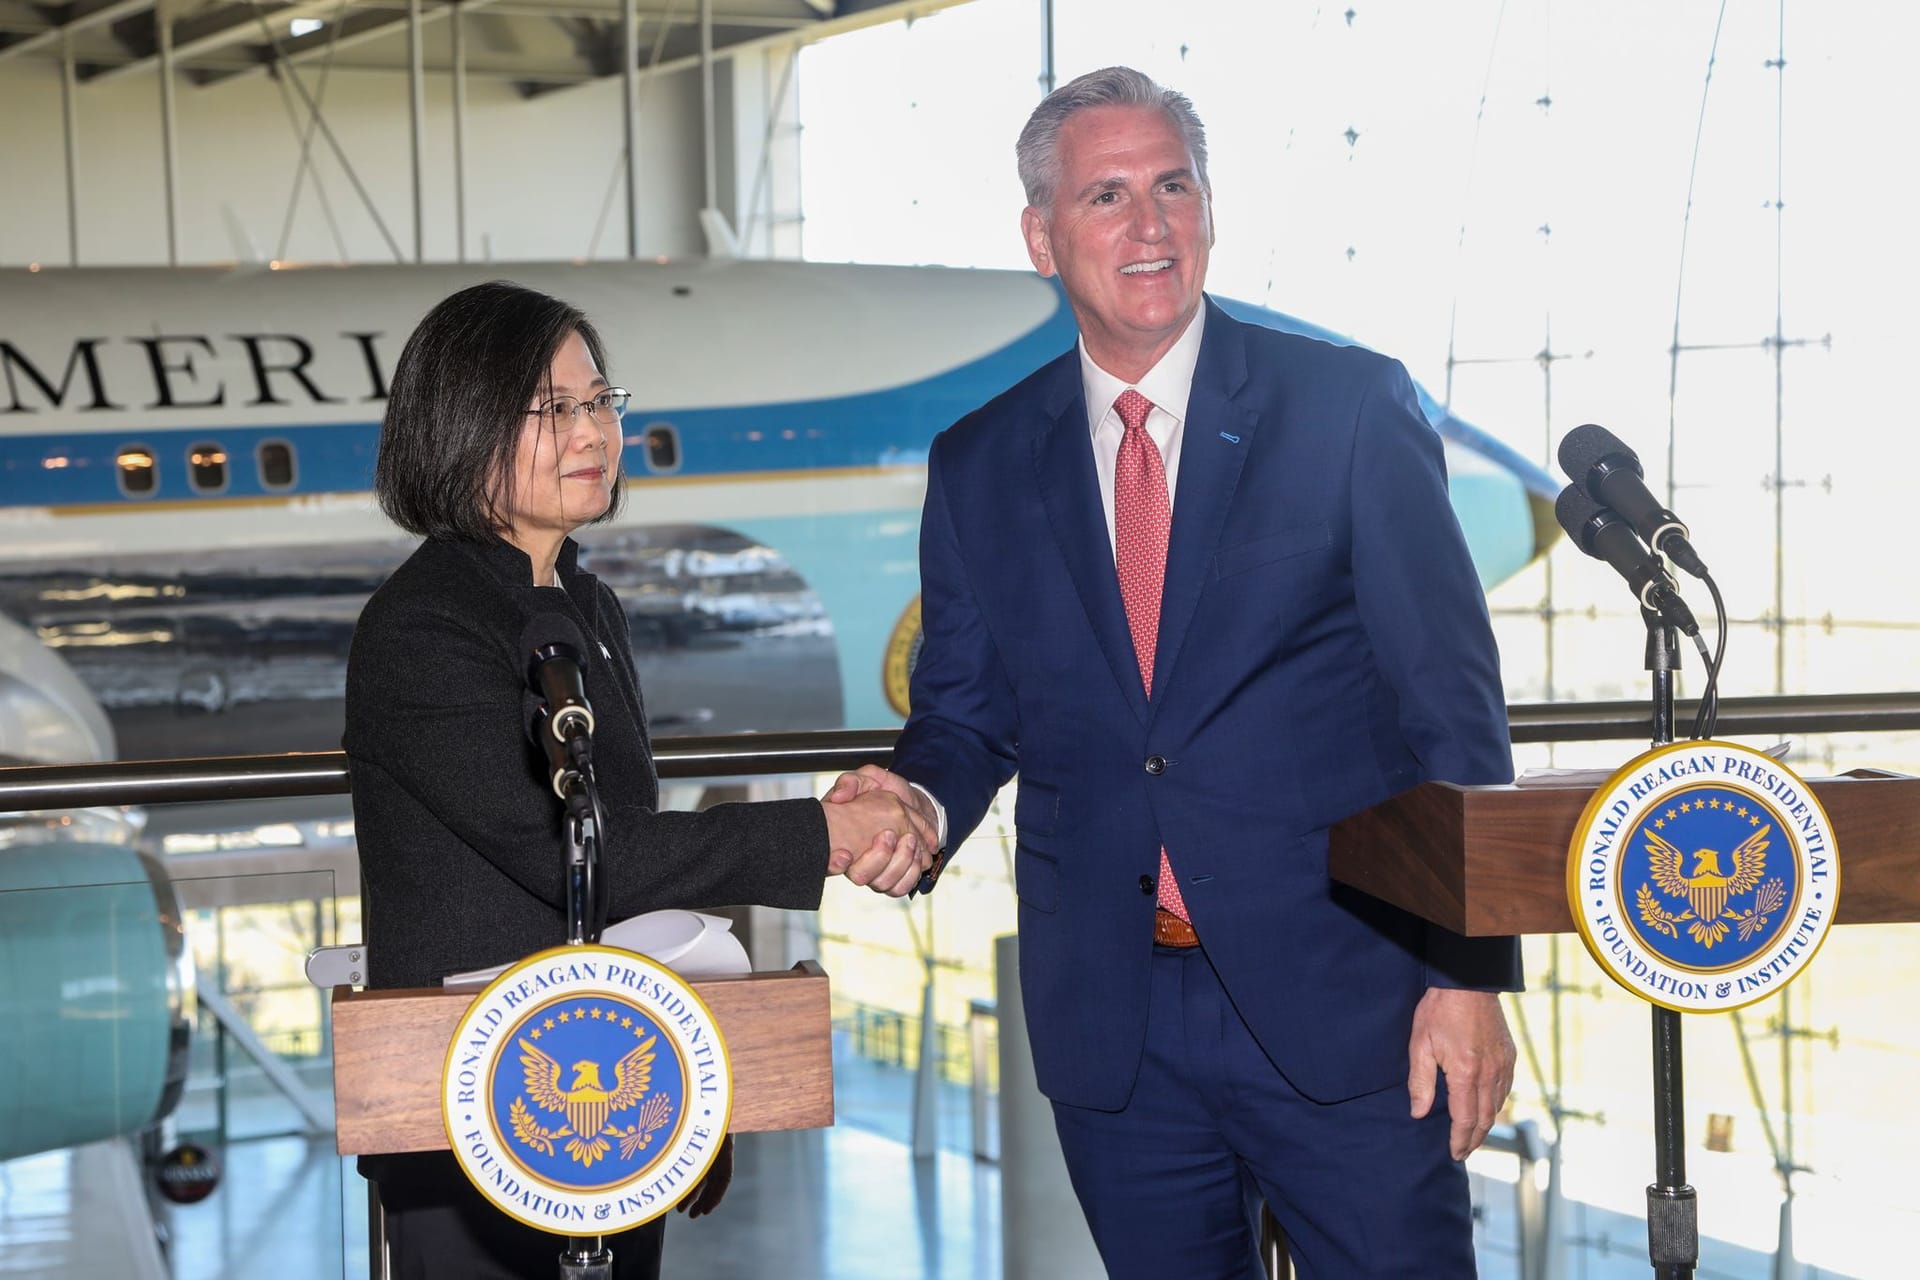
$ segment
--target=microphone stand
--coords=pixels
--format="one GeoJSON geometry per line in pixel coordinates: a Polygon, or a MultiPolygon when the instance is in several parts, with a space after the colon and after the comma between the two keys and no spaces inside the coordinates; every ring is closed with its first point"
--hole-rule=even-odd
{"type": "MultiPolygon", "coordinates": [[[[573,758],[575,782],[567,788],[566,811],[561,822],[564,846],[568,945],[576,946],[599,941],[601,916],[597,908],[601,809],[590,761],[584,748],[569,743],[569,753],[573,758]]],[[[558,1259],[559,1280],[613,1280],[613,1255],[601,1236],[582,1237],[569,1235],[558,1259]]]]}
{"type": "MultiPolygon", "coordinates": [[[[1656,1181],[1646,1188],[1649,1255],[1657,1280],[1692,1280],[1698,1258],[1697,1193],[1686,1181],[1681,1014],[1657,1005],[1651,1007],[1653,1060],[1656,1181]]],[[[1658,613],[1642,607],[1647,632],[1646,669],[1651,673],[1653,747],[1669,746],[1674,740],[1674,673],[1680,665],[1679,634],[1658,613]]]]}

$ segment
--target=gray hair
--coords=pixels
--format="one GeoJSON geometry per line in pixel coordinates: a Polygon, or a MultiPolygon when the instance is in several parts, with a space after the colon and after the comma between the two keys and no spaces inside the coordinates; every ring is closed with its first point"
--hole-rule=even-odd
{"type": "Polygon", "coordinates": [[[1163,87],[1141,72],[1117,65],[1084,74],[1049,94],[1031,114],[1015,146],[1018,170],[1029,205],[1044,210],[1050,209],[1059,177],[1057,146],[1060,131],[1072,114],[1086,108],[1113,105],[1154,107],[1160,109],[1180,132],[1195,162],[1200,187],[1209,188],[1205,129],[1186,95],[1163,87]]]}

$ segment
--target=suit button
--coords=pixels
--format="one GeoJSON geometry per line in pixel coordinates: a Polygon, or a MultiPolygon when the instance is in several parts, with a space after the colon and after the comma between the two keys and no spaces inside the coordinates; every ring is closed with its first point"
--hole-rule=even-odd
{"type": "Polygon", "coordinates": [[[1153,876],[1147,875],[1141,875],[1138,882],[1141,892],[1146,895],[1154,895],[1156,888],[1156,882],[1153,876]]]}
{"type": "Polygon", "coordinates": [[[1148,757],[1143,764],[1146,773],[1157,776],[1164,773],[1167,763],[1164,757],[1156,754],[1148,757]]]}

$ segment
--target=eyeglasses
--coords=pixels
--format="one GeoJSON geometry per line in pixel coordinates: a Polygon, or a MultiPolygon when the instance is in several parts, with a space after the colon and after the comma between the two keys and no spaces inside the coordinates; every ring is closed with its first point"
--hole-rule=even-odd
{"type": "Polygon", "coordinates": [[[599,422],[611,425],[619,422],[630,399],[630,393],[623,388],[609,388],[586,400],[581,400],[568,396],[558,397],[536,409],[526,410],[528,416],[538,416],[545,427],[557,435],[572,431],[582,410],[599,422]]]}

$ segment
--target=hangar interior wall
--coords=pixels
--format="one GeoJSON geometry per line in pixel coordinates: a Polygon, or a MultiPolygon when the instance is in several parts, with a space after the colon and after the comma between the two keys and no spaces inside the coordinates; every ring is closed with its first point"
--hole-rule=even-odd
{"type": "MultiPolygon", "coordinates": [[[[201,88],[181,79],[176,92],[178,260],[181,265],[256,260],[380,262],[415,258],[408,79],[405,74],[336,70],[324,81],[311,63],[299,72],[366,196],[362,197],[322,131],[314,130],[305,177],[299,163],[308,116],[297,91],[261,73],[201,88]]],[[[621,81],[614,76],[524,99],[506,80],[469,75],[465,111],[466,257],[470,260],[617,258],[627,255],[621,81]]],[[[78,84],[75,95],[78,262],[82,265],[166,265],[168,255],[160,94],[155,74],[78,84]]],[[[792,118],[791,49],[735,53],[715,65],[718,200],[751,255],[798,256],[798,129],[792,118]]],[[[0,67],[0,265],[70,264],[61,81],[56,65],[22,59],[0,67]]],[[[706,249],[698,218],[705,194],[700,71],[695,67],[641,77],[638,102],[639,256],[689,256],[706,249]]],[[[449,262],[457,257],[453,77],[430,71],[425,78],[422,257],[449,262]]]]}

